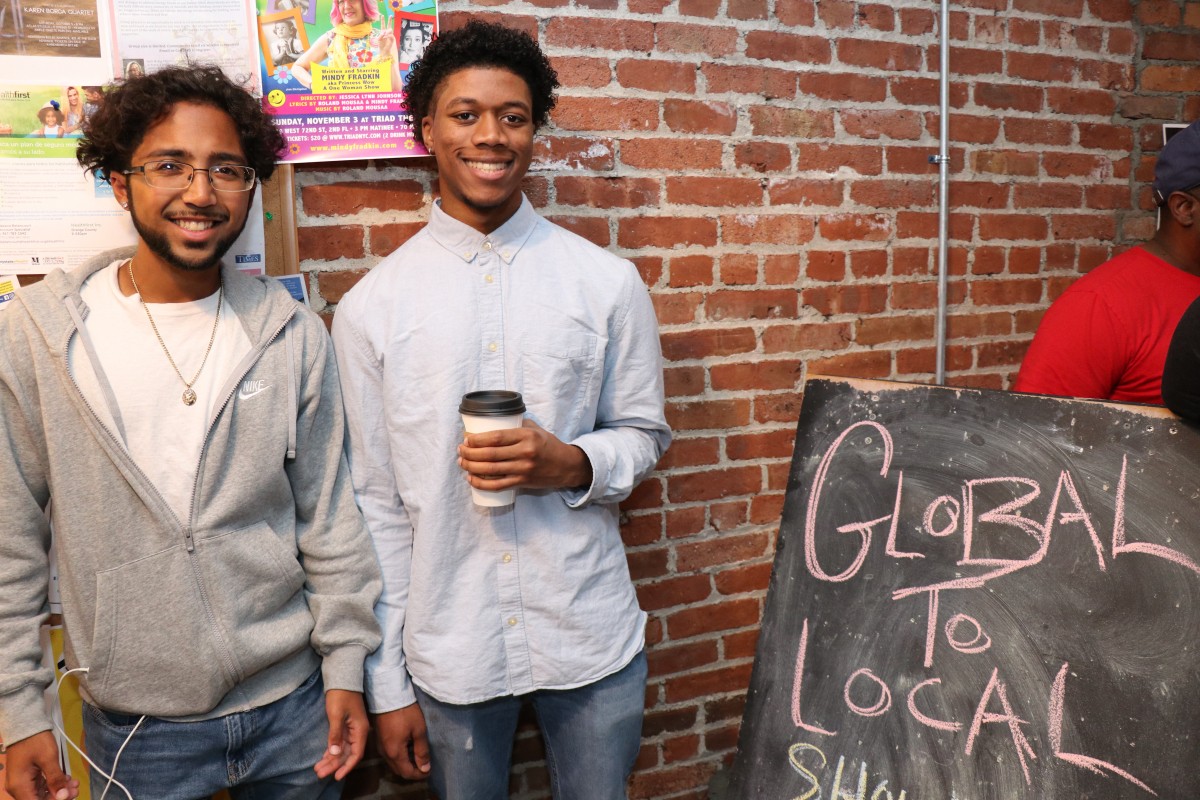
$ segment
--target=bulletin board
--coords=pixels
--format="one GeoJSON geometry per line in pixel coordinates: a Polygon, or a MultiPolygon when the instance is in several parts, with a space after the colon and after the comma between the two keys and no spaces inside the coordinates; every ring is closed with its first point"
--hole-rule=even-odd
{"type": "Polygon", "coordinates": [[[136,242],[136,234],[105,180],[83,174],[73,158],[83,119],[102,101],[102,86],[170,65],[216,62],[236,82],[254,92],[289,142],[276,178],[262,187],[248,227],[226,258],[248,273],[282,275],[299,273],[292,163],[423,156],[426,150],[413,136],[413,121],[401,104],[409,70],[439,31],[438,0],[365,0],[363,10],[371,23],[367,50],[357,50],[352,64],[337,64],[328,53],[336,14],[333,0],[219,0],[173,7],[168,23],[156,7],[138,0],[47,0],[0,25],[0,278],[16,275],[23,286],[54,268],[73,269],[96,253],[136,242]],[[34,75],[39,84],[24,83],[34,75]]]}

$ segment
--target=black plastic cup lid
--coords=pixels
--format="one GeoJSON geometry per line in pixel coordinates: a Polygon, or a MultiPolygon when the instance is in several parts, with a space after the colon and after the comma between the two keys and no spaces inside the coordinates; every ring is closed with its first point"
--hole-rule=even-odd
{"type": "Polygon", "coordinates": [[[506,390],[486,390],[466,393],[463,397],[459,407],[460,414],[476,416],[507,416],[525,413],[526,408],[520,393],[506,390]]]}

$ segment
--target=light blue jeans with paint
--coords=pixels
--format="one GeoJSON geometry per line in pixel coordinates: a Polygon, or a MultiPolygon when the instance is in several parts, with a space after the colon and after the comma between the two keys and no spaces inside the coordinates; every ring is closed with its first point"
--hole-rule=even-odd
{"type": "Polygon", "coordinates": [[[527,701],[533,705],[545,744],[548,768],[554,800],[626,800],[626,786],[640,748],[647,669],[645,654],[641,652],[623,669],[595,683],[571,690],[542,690],[519,696],[508,696],[477,704],[461,705],[442,703],[417,688],[417,697],[426,722],[431,750],[431,783],[441,800],[506,800],[509,796],[509,775],[513,741],[522,704],[527,701]]]}

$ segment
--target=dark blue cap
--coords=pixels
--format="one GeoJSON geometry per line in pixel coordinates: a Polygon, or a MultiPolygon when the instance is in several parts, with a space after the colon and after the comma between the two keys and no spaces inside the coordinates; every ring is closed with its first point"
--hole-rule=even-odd
{"type": "Polygon", "coordinates": [[[1156,202],[1161,206],[1172,192],[1185,191],[1200,185],[1200,120],[1172,136],[1160,152],[1155,168],[1155,176],[1153,187],[1156,202]]]}

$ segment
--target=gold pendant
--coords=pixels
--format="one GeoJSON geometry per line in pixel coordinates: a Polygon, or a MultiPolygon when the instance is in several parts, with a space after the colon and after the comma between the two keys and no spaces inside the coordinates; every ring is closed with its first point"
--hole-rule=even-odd
{"type": "Polygon", "coordinates": [[[196,402],[197,396],[195,392],[192,388],[189,387],[183,392],[182,399],[185,405],[190,406],[196,402]]]}

